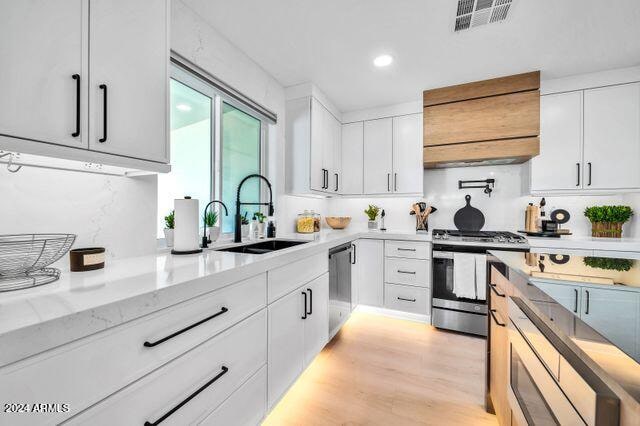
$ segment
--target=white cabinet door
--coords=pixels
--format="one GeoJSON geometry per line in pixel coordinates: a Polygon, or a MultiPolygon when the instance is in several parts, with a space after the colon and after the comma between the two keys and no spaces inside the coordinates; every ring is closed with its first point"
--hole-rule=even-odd
{"type": "Polygon", "coordinates": [[[56,1],[42,0],[30,0],[10,1],[2,1],[0,8],[0,56],[2,63],[0,74],[0,134],[64,145],[87,148],[84,125],[86,117],[83,113],[86,109],[86,66],[83,71],[83,22],[86,11],[81,0],[56,1]],[[81,97],[77,98],[77,86],[79,82],[81,97]],[[80,100],[80,118],[76,109],[80,100]],[[80,79],[73,79],[74,74],[80,79]]]}
{"type": "Polygon", "coordinates": [[[268,306],[268,383],[269,407],[273,406],[303,370],[304,360],[304,326],[302,318],[305,312],[304,296],[302,290],[296,290],[268,306]]]}
{"type": "Polygon", "coordinates": [[[582,296],[581,319],[594,329],[605,336],[624,351],[632,356],[636,355],[636,342],[638,334],[638,328],[640,296],[636,292],[583,287],[582,296]]]}
{"type": "Polygon", "coordinates": [[[570,190],[582,188],[584,171],[582,164],[582,91],[541,96],[540,104],[540,154],[531,160],[531,190],[570,190]]]}
{"type": "Polygon", "coordinates": [[[342,181],[341,176],[341,167],[342,163],[341,156],[341,123],[331,114],[329,114],[329,118],[331,133],[331,151],[332,159],[329,192],[336,194],[341,193],[342,181]]]}
{"type": "Polygon", "coordinates": [[[342,141],[341,146],[342,162],[340,187],[343,194],[358,195],[363,193],[363,122],[356,122],[342,125],[342,141]]]}
{"type": "Polygon", "coordinates": [[[317,191],[325,191],[327,175],[324,168],[324,160],[323,155],[325,134],[324,117],[324,108],[315,98],[311,98],[310,102],[310,112],[311,118],[310,123],[310,189],[317,191]]]}
{"type": "Polygon", "coordinates": [[[360,239],[355,242],[355,266],[357,269],[356,280],[355,284],[358,288],[358,304],[371,306],[382,307],[383,303],[384,286],[383,282],[384,276],[384,246],[382,240],[364,239],[360,239]]]}
{"type": "Polygon", "coordinates": [[[535,285],[547,295],[568,310],[579,316],[581,311],[580,307],[581,291],[581,287],[577,286],[561,284],[550,282],[536,281],[535,285]]]}
{"type": "Polygon", "coordinates": [[[584,91],[584,188],[593,189],[613,189],[636,188],[640,187],[640,168],[637,164],[640,160],[640,83],[634,83],[589,90],[584,91]]]}
{"type": "Polygon", "coordinates": [[[412,114],[393,118],[393,191],[399,193],[423,193],[423,178],[424,174],[423,159],[423,153],[422,114],[412,114]]]}
{"type": "Polygon", "coordinates": [[[385,118],[364,122],[364,194],[380,194],[392,192],[393,155],[392,130],[392,118],[385,118]]]}
{"type": "Polygon", "coordinates": [[[169,103],[168,88],[168,73],[169,51],[168,38],[169,0],[90,0],[89,38],[90,66],[89,102],[90,106],[89,133],[89,148],[96,151],[159,162],[168,162],[167,112],[169,103]]]}
{"type": "Polygon", "coordinates": [[[328,331],[329,325],[328,310],[329,288],[329,279],[328,274],[324,274],[306,285],[302,287],[302,291],[306,291],[308,295],[306,320],[303,320],[304,328],[304,339],[305,365],[309,364],[328,342],[328,331]]]}

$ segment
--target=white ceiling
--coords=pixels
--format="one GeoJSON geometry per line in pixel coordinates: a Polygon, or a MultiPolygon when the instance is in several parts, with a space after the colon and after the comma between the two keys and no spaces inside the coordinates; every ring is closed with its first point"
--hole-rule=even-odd
{"type": "Polygon", "coordinates": [[[509,17],[505,22],[486,25],[457,33],[453,29],[457,0],[182,0],[286,87],[305,82],[314,82],[343,112],[422,99],[421,90],[540,69],[544,79],[640,64],[640,0],[515,0],[509,17]],[[372,64],[373,57],[388,52],[396,61],[387,69],[376,69],[372,64]]]}

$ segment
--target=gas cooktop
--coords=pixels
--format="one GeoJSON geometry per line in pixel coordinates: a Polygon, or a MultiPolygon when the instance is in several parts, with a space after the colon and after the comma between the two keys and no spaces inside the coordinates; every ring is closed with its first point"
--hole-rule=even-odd
{"type": "Polygon", "coordinates": [[[511,232],[503,231],[470,231],[448,230],[434,229],[432,233],[433,240],[446,241],[479,242],[509,244],[526,244],[527,242],[525,237],[511,232]]]}

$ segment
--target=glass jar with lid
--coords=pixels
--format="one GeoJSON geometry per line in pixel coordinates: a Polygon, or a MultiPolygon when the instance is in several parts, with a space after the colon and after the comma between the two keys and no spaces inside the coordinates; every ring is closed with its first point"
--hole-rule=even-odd
{"type": "Polygon", "coordinates": [[[312,214],[306,209],[303,213],[298,214],[296,224],[296,232],[306,234],[314,233],[314,219],[312,214]]]}
{"type": "Polygon", "coordinates": [[[314,232],[320,232],[321,222],[321,215],[312,211],[311,214],[312,212],[314,227],[314,232]]]}

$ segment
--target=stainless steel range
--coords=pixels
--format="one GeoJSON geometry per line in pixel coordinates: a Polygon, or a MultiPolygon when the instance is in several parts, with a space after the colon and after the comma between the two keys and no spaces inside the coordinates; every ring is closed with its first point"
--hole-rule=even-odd
{"type": "Polygon", "coordinates": [[[438,328],[485,336],[487,335],[487,293],[489,287],[486,278],[491,265],[486,256],[488,250],[499,250],[529,252],[527,241],[523,236],[509,232],[497,231],[465,231],[436,229],[432,231],[433,245],[432,315],[432,325],[438,328]]]}

